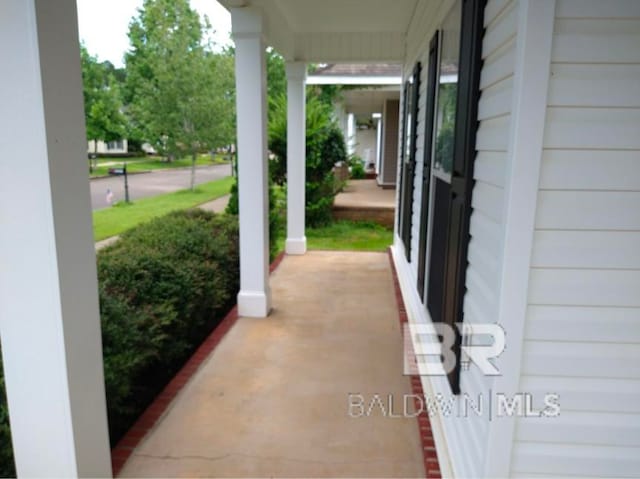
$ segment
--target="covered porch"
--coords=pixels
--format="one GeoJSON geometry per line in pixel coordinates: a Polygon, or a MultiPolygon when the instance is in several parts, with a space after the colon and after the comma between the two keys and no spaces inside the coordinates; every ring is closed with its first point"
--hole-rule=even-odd
{"type": "MultiPolygon", "coordinates": [[[[243,317],[239,318],[137,445],[119,474],[123,477],[423,477],[440,477],[432,447],[428,464],[424,458],[421,437],[430,431],[420,429],[415,412],[411,378],[403,374],[402,332],[389,255],[385,253],[366,253],[312,251],[303,256],[286,256],[270,277],[275,307],[268,321],[243,317]],[[376,394],[381,400],[371,405],[376,394]]],[[[131,445],[131,433],[116,450],[119,454],[131,445]]],[[[120,462],[116,458],[114,473],[118,473],[120,462]]]]}
{"type": "MultiPolygon", "coordinates": [[[[232,19],[232,35],[235,40],[238,148],[239,158],[239,193],[241,264],[241,282],[238,305],[240,315],[250,317],[266,317],[272,306],[268,275],[268,217],[267,206],[268,176],[266,79],[265,46],[272,46],[285,57],[287,76],[287,226],[286,253],[292,255],[305,254],[307,247],[305,231],[305,91],[307,80],[307,63],[335,63],[402,64],[405,57],[405,36],[411,25],[416,4],[415,0],[365,2],[361,1],[344,2],[333,0],[321,3],[308,0],[282,0],[275,2],[267,0],[221,0],[222,4],[230,11],[232,19]]],[[[391,91],[377,91],[372,94],[361,92],[347,94],[347,102],[360,105],[364,101],[357,95],[365,95],[363,112],[383,114],[385,102],[399,97],[398,87],[394,86],[391,91]]],[[[395,182],[397,170],[387,174],[395,182]]],[[[397,128],[391,128],[391,136],[397,136],[397,128]]],[[[376,141],[383,143],[380,130],[376,141]]]]}
{"type": "MultiPolygon", "coordinates": [[[[401,339],[389,260],[386,256],[305,254],[305,66],[310,62],[402,62],[405,52],[405,38],[417,0],[359,2],[291,0],[261,1],[230,0],[221,2],[231,11],[236,52],[240,233],[240,290],[237,301],[240,322],[230,336],[241,342],[230,353],[247,356],[230,379],[246,389],[235,390],[240,402],[271,375],[283,394],[293,390],[322,398],[321,384],[336,388],[331,404],[320,401],[309,404],[320,409],[287,418],[286,400],[278,404],[278,395],[269,398],[283,422],[268,421],[245,432],[266,447],[266,457],[281,457],[275,446],[295,448],[300,438],[291,432],[308,432],[312,448],[323,447],[322,454],[306,456],[305,461],[258,460],[247,473],[258,475],[274,466],[275,474],[304,474],[300,464],[312,465],[314,475],[421,475],[425,473],[417,419],[372,418],[375,424],[346,417],[347,393],[412,394],[412,382],[401,372],[401,339]],[[265,45],[273,45],[287,60],[288,100],[288,178],[286,258],[280,272],[269,276],[265,64],[265,45]],[[273,354],[271,368],[251,386],[241,374],[262,366],[258,354],[273,354]],[[314,346],[318,357],[305,357],[306,350],[278,351],[272,346],[286,336],[292,347],[314,346]],[[293,389],[294,377],[313,380],[293,389]],[[321,411],[342,416],[334,425],[321,411]],[[282,433],[282,441],[276,444],[268,439],[282,433]],[[313,25],[326,25],[326,31],[318,32],[313,25]],[[324,463],[338,465],[340,470],[325,468],[324,463]]],[[[21,476],[108,476],[112,473],[107,428],[94,244],[92,237],[88,179],[76,160],[86,155],[76,11],[74,0],[55,2],[11,0],[0,8],[0,44],[12,46],[3,50],[2,62],[10,73],[3,81],[0,97],[6,108],[0,116],[2,157],[24,156],[30,161],[0,164],[0,173],[7,182],[0,191],[0,265],[0,333],[17,471],[21,476]]],[[[197,389],[194,382],[171,407],[177,411],[192,392],[206,411],[212,410],[216,390],[197,389]]],[[[154,434],[135,452],[165,455],[169,465],[173,452],[154,443],[154,434]]],[[[173,436],[173,447],[186,446],[184,429],[173,436]]],[[[223,440],[227,431],[220,427],[204,431],[223,440]]],[[[215,354],[193,380],[200,378],[216,360],[215,354]]],[[[161,432],[172,423],[167,414],[156,430],[161,432]]],[[[254,396],[253,410],[260,412],[260,397],[254,396]]],[[[431,464],[437,463],[433,443],[430,444],[431,464]]],[[[213,369],[213,375],[222,379],[224,369],[213,369]]],[[[239,433],[251,424],[236,424],[239,433]]],[[[131,471],[140,464],[135,456],[131,471]]],[[[195,475],[188,465],[184,473],[195,475]]],[[[248,467],[242,459],[236,466],[248,467]]]]}

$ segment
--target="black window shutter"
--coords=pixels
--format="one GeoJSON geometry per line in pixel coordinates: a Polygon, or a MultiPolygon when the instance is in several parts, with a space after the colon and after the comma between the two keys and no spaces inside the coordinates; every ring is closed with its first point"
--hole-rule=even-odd
{"type": "Polygon", "coordinates": [[[403,94],[403,113],[401,134],[400,163],[400,170],[398,200],[397,211],[398,233],[400,237],[404,240],[403,235],[404,205],[404,185],[406,173],[405,168],[406,133],[407,117],[407,110],[408,104],[407,100],[409,88],[409,83],[408,81],[404,83],[403,94]]]}
{"type": "Polygon", "coordinates": [[[410,261],[411,249],[411,240],[413,208],[413,197],[415,180],[417,127],[418,123],[417,119],[418,109],[421,65],[419,61],[415,66],[412,75],[412,82],[411,87],[407,90],[407,94],[411,96],[411,115],[409,155],[405,155],[405,164],[403,167],[404,172],[403,197],[402,239],[404,244],[407,261],[410,261]]]}
{"type": "Polygon", "coordinates": [[[420,217],[419,249],[418,270],[417,288],[419,296],[424,299],[424,294],[426,262],[426,247],[430,190],[431,164],[433,139],[435,99],[438,74],[437,70],[438,64],[439,32],[437,30],[430,42],[427,86],[425,116],[425,136],[423,155],[422,190],[420,217]]]}
{"type": "Polygon", "coordinates": [[[463,320],[463,300],[466,289],[465,282],[469,236],[469,226],[471,211],[471,195],[473,187],[473,166],[475,155],[480,74],[482,63],[482,47],[484,8],[487,0],[462,0],[462,22],[461,29],[459,82],[457,103],[453,167],[452,172],[450,211],[444,291],[443,319],[457,332],[453,351],[456,356],[456,367],[448,376],[452,391],[457,395],[460,391],[459,381],[460,375],[460,355],[461,337],[454,324],[463,320]]]}

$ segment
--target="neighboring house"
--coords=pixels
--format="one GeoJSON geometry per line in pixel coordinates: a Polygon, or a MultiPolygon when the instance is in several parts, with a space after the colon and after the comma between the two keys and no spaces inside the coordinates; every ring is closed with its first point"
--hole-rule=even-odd
{"type": "Polygon", "coordinates": [[[128,140],[124,139],[120,140],[106,142],[99,140],[97,142],[97,151],[96,149],[95,140],[88,141],[88,153],[92,154],[96,153],[101,155],[104,154],[108,155],[111,154],[124,154],[128,153],[128,140]]]}
{"type": "MultiPolygon", "coordinates": [[[[435,447],[444,477],[636,477],[640,468],[640,79],[640,1],[625,0],[221,0],[231,13],[235,43],[240,213],[240,284],[237,309],[242,316],[265,317],[270,313],[265,45],[271,45],[287,59],[288,119],[287,254],[304,254],[305,84],[307,63],[403,63],[397,184],[398,210],[392,254],[411,325],[462,324],[478,333],[496,323],[506,332],[506,348],[493,363],[501,375],[486,375],[462,353],[462,347],[492,344],[486,337],[456,336],[451,346],[413,335],[414,348],[419,352],[432,346],[453,362],[450,374],[435,376],[419,361],[422,385],[428,398],[439,398],[451,408],[436,408],[431,418],[435,447]],[[560,415],[523,417],[545,407],[546,394],[553,414],[558,398],[560,415]],[[500,398],[514,399],[528,393],[534,404],[505,404],[500,398]]],[[[2,77],[0,131],[16,132],[13,141],[0,142],[2,157],[30,159],[2,167],[0,257],[0,314],[4,361],[17,464],[32,475],[103,476],[109,473],[94,253],[87,181],[77,171],[74,158],[85,149],[75,1],[8,0],[0,8],[0,43],[7,74],[2,77]]]]}
{"type": "Polygon", "coordinates": [[[313,85],[332,84],[345,86],[341,93],[341,97],[335,106],[336,116],[343,131],[347,145],[348,155],[356,155],[362,159],[365,169],[376,172],[378,185],[387,188],[395,188],[397,165],[398,132],[400,87],[402,83],[402,69],[401,64],[381,63],[379,64],[334,64],[322,65],[307,77],[307,84],[313,85]]]}

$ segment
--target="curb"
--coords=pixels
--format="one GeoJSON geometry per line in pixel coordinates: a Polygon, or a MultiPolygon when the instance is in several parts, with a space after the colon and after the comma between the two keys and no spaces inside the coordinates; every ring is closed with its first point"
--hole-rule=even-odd
{"type": "MultiPolygon", "coordinates": [[[[89,179],[90,181],[95,180],[109,178],[125,176],[123,175],[112,175],[108,174],[106,175],[91,177],[89,179]]],[[[144,170],[146,171],[130,172],[127,174],[128,176],[133,175],[146,174],[151,173],[154,171],[152,170],[144,170]]]]}
{"type": "MultiPolygon", "coordinates": [[[[163,168],[152,170],[147,170],[135,172],[129,172],[128,175],[144,174],[164,171],[171,170],[184,170],[191,169],[191,166],[185,166],[187,167],[163,168]]],[[[207,168],[213,166],[219,166],[230,165],[230,162],[226,162],[222,163],[218,163],[210,165],[200,165],[196,166],[196,169],[201,168],[207,168]]],[[[97,176],[88,178],[91,180],[94,180],[115,177],[113,176],[124,176],[122,175],[112,175],[106,174],[108,175],[97,176]]]]}

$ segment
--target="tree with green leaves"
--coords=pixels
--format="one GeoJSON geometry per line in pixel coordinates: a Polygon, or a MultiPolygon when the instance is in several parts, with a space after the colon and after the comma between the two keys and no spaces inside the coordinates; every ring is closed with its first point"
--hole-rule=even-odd
{"type": "MultiPolygon", "coordinates": [[[[332,114],[332,106],[310,90],[306,100],[306,127],[305,210],[306,224],[311,227],[323,226],[331,222],[333,201],[337,191],[335,179],[332,171],[335,163],[347,161],[346,147],[343,135],[332,114]]],[[[287,98],[283,94],[271,101],[271,114],[268,127],[269,150],[275,156],[270,163],[270,173],[274,182],[281,185],[287,184],[287,98]]]]}
{"type": "MultiPolygon", "coordinates": [[[[97,145],[100,140],[106,142],[120,140],[126,135],[127,121],[124,114],[119,85],[112,71],[103,63],[99,63],[96,57],[89,54],[86,48],[82,44],[81,49],[81,58],[87,141],[94,141],[94,161],[97,154],[97,145]]],[[[90,170],[93,166],[90,161],[90,170]]]]}
{"type": "Polygon", "coordinates": [[[135,127],[145,139],[168,158],[189,155],[192,159],[191,189],[195,184],[195,167],[197,155],[200,151],[207,151],[232,143],[234,136],[234,96],[233,65],[225,55],[213,53],[204,40],[203,30],[210,28],[206,19],[202,23],[197,12],[190,8],[188,0],[146,0],[130,24],[129,35],[131,48],[125,57],[127,72],[127,87],[131,114],[135,127]]]}

